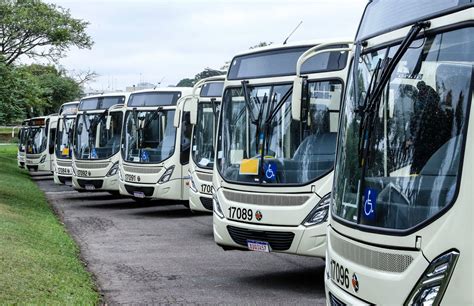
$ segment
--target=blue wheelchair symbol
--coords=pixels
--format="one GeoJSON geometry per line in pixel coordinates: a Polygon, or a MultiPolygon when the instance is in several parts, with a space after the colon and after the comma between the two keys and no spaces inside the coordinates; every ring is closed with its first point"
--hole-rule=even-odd
{"type": "Polygon", "coordinates": [[[375,218],[375,212],[377,196],[377,191],[374,189],[366,188],[365,192],[364,193],[364,215],[366,219],[370,220],[374,220],[375,218]]]}
{"type": "Polygon", "coordinates": [[[149,155],[147,151],[142,151],[142,153],[141,157],[142,161],[148,162],[149,160],[149,155]]]}
{"type": "Polygon", "coordinates": [[[98,157],[97,153],[95,148],[94,147],[91,151],[91,158],[93,159],[97,159],[98,157]]]}
{"type": "Polygon", "coordinates": [[[265,167],[265,175],[266,179],[270,180],[272,181],[276,179],[277,167],[276,163],[268,163],[265,167]]]}

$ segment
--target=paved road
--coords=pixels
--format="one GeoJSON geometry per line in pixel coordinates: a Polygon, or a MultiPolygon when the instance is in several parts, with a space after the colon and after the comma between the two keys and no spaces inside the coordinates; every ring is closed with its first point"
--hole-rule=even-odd
{"type": "Polygon", "coordinates": [[[79,245],[89,270],[94,274],[106,302],[110,304],[125,303],[174,303],[301,304],[321,304],[325,303],[323,278],[324,262],[320,259],[273,253],[267,254],[254,252],[224,251],[213,243],[212,216],[205,214],[198,215],[190,213],[184,206],[160,202],[139,204],[130,199],[114,197],[105,193],[78,193],[68,186],[53,185],[52,177],[34,173],[33,178],[46,194],[50,202],[63,220],[67,228],[79,245]]]}

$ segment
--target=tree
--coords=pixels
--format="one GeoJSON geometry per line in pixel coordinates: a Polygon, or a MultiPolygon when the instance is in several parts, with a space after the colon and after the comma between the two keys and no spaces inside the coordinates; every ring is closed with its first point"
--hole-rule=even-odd
{"type": "Polygon", "coordinates": [[[200,80],[209,77],[221,75],[225,74],[225,71],[218,70],[207,67],[202,71],[199,73],[195,75],[194,79],[187,78],[180,80],[176,86],[188,87],[192,87],[200,80]]]}
{"type": "Polygon", "coordinates": [[[79,83],[71,77],[67,76],[67,72],[63,69],[58,69],[51,65],[45,65],[33,64],[28,66],[24,66],[20,68],[33,76],[36,80],[36,82],[41,90],[39,97],[43,102],[42,107],[37,107],[35,111],[37,115],[42,114],[55,113],[63,103],[72,101],[78,99],[81,95],[82,91],[79,83]]]}
{"type": "Polygon", "coordinates": [[[7,66],[4,62],[0,61],[0,125],[8,124],[19,121],[27,116],[25,115],[33,108],[39,108],[44,107],[46,103],[40,98],[41,94],[41,89],[37,83],[36,78],[26,71],[21,70],[14,67],[7,66]]]}
{"type": "Polygon", "coordinates": [[[180,87],[193,87],[194,85],[194,81],[195,81],[194,79],[186,78],[181,80],[177,83],[177,85],[175,86],[180,87]]]}
{"type": "Polygon", "coordinates": [[[38,0],[0,0],[0,16],[2,16],[0,22],[0,52],[6,65],[11,65],[19,58],[23,56],[34,58],[44,58],[50,60],[55,61],[64,56],[64,54],[70,47],[75,46],[79,48],[90,48],[93,44],[92,38],[85,33],[88,23],[79,19],[72,18],[68,10],[54,4],[48,4],[38,0]]]}
{"type": "Polygon", "coordinates": [[[272,42],[259,42],[258,44],[250,47],[249,49],[252,49],[250,50],[263,47],[272,45],[274,43],[272,42]]]}

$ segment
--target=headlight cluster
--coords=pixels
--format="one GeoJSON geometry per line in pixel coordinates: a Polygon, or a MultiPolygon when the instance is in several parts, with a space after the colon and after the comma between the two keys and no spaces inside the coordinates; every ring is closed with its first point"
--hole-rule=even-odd
{"type": "Polygon", "coordinates": [[[116,161],[108,172],[106,176],[108,177],[113,176],[117,174],[119,170],[119,163],[117,160],[117,163],[116,161]]]}
{"type": "Polygon", "coordinates": [[[46,158],[46,155],[43,155],[40,161],[40,163],[44,163],[46,158]]]}
{"type": "Polygon", "coordinates": [[[213,211],[219,218],[224,219],[225,216],[224,215],[220,206],[219,200],[218,199],[216,190],[215,190],[213,186],[212,189],[213,207],[213,211]]]}
{"type": "Polygon", "coordinates": [[[439,305],[447,287],[457,261],[459,257],[459,251],[451,251],[444,254],[432,261],[414,288],[405,303],[405,305],[439,305]]]}
{"type": "Polygon", "coordinates": [[[170,180],[173,173],[175,167],[174,166],[170,166],[161,177],[158,182],[160,184],[168,182],[170,180]]]}
{"type": "Polygon", "coordinates": [[[198,191],[197,189],[194,181],[190,170],[188,170],[188,174],[190,182],[189,186],[191,190],[195,193],[199,192],[198,191]]]}
{"type": "Polygon", "coordinates": [[[315,225],[320,224],[326,221],[328,216],[329,207],[331,198],[331,193],[329,193],[323,197],[313,209],[302,223],[306,227],[315,225]]]}

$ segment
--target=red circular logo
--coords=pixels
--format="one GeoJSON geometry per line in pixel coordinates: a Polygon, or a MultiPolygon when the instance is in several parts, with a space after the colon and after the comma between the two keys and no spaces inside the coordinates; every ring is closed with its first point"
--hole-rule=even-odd
{"type": "Polygon", "coordinates": [[[259,221],[261,220],[263,216],[261,212],[262,211],[257,210],[255,214],[256,219],[259,221]]]}

